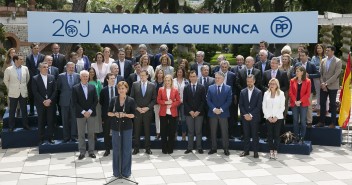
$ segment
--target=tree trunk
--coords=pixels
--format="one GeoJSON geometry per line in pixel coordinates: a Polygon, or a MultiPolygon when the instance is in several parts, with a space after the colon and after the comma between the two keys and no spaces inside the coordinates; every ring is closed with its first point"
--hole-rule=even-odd
{"type": "Polygon", "coordinates": [[[84,12],[86,11],[86,7],[88,0],[73,0],[72,12],[84,12]]]}
{"type": "Polygon", "coordinates": [[[254,5],[255,12],[262,12],[262,8],[260,2],[256,0],[251,1],[253,2],[253,7],[254,5]]]}

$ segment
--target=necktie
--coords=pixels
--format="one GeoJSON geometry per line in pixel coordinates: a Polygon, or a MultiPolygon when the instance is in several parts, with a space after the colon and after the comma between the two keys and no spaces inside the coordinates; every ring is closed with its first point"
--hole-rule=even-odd
{"type": "Polygon", "coordinates": [[[142,87],[142,92],[143,98],[145,95],[146,90],[145,83],[146,82],[143,82],[142,87]]]}
{"type": "Polygon", "coordinates": [[[75,64],[75,71],[77,74],[77,66],[75,64]]]}
{"type": "Polygon", "coordinates": [[[242,69],[242,66],[239,66],[239,69],[242,69]]]}
{"type": "Polygon", "coordinates": [[[217,94],[220,94],[220,87],[222,86],[217,86],[217,94]]]}
{"type": "Polygon", "coordinates": [[[83,89],[85,96],[85,97],[87,101],[88,91],[87,93],[88,89],[87,91],[87,85],[83,85],[83,89]]]}
{"type": "Polygon", "coordinates": [[[247,75],[250,75],[251,74],[249,69],[248,71],[247,69],[247,75]]]}
{"type": "Polygon", "coordinates": [[[192,85],[192,92],[194,96],[195,94],[196,89],[195,91],[195,85],[192,85]]]}
{"type": "Polygon", "coordinates": [[[207,78],[203,77],[203,85],[207,84],[206,83],[206,79],[207,78]]]}
{"type": "Polygon", "coordinates": [[[69,85],[71,89],[73,85],[73,76],[71,75],[69,75],[69,85]]]}
{"type": "Polygon", "coordinates": [[[48,74],[51,74],[51,67],[49,67],[48,70],[48,74]]]}
{"type": "Polygon", "coordinates": [[[110,87],[110,101],[114,96],[114,94],[113,87],[110,87]]]}
{"type": "Polygon", "coordinates": [[[272,72],[271,77],[274,78],[276,77],[276,74],[274,70],[272,70],[272,72]]]}

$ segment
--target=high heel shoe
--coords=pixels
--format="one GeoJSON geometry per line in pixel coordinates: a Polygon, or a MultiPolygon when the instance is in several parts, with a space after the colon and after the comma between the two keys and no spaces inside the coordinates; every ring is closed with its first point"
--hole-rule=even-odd
{"type": "Polygon", "coordinates": [[[277,160],[278,157],[276,156],[278,155],[277,150],[274,150],[273,155],[273,159],[276,160],[277,160]]]}
{"type": "Polygon", "coordinates": [[[272,150],[270,150],[270,157],[268,158],[273,159],[274,157],[274,151],[272,150]]]}

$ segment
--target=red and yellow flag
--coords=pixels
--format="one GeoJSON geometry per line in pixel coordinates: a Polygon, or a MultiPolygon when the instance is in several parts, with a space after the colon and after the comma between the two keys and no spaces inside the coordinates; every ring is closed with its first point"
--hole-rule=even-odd
{"type": "Polygon", "coordinates": [[[351,104],[351,92],[349,86],[351,82],[351,53],[350,53],[347,61],[345,70],[344,75],[342,86],[339,99],[341,103],[341,107],[340,109],[338,123],[340,127],[345,128],[348,126],[349,118],[350,120],[351,104]]]}

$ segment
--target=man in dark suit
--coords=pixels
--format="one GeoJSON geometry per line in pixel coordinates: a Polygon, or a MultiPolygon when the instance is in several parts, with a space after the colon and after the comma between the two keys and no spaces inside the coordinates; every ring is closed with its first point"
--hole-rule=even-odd
{"type": "Polygon", "coordinates": [[[133,155],[139,154],[140,141],[140,137],[141,133],[142,125],[144,125],[145,142],[145,149],[147,154],[152,154],[150,147],[150,125],[152,120],[153,114],[153,108],[156,102],[156,88],[154,84],[148,81],[148,70],[141,70],[139,75],[141,80],[133,83],[130,96],[134,99],[137,107],[136,109],[134,121],[135,141],[133,155]]]}
{"type": "Polygon", "coordinates": [[[246,58],[245,63],[246,67],[241,69],[238,73],[236,77],[236,86],[238,90],[237,92],[238,96],[240,95],[240,91],[246,87],[247,87],[246,82],[247,77],[249,74],[253,74],[255,77],[255,85],[258,89],[262,90],[262,78],[260,70],[253,67],[254,63],[254,61],[253,57],[250,56],[246,58]]]}
{"type": "Polygon", "coordinates": [[[226,60],[226,57],[225,56],[221,54],[221,56],[220,54],[217,58],[218,65],[214,67],[213,67],[211,76],[214,77],[215,77],[215,73],[221,70],[221,66],[220,66],[222,61],[226,60]]]}
{"type": "MultiPolygon", "coordinates": [[[[74,68],[74,72],[79,74],[80,72],[80,71],[84,70],[84,66],[82,65],[77,65],[78,59],[78,54],[75,52],[71,52],[69,56],[70,58],[69,57],[69,62],[73,63],[74,64],[75,64],[74,68]]],[[[66,72],[66,64],[64,67],[64,72],[66,72]]]]}
{"type": "MultiPolygon", "coordinates": [[[[159,48],[160,53],[159,53],[154,56],[154,60],[152,64],[149,65],[152,65],[154,69],[159,65],[161,64],[160,61],[160,57],[163,55],[168,55],[171,61],[171,66],[174,66],[174,56],[170,53],[168,53],[168,48],[166,44],[162,44],[159,48]]],[[[139,60],[136,62],[140,62],[139,60]]],[[[143,56],[142,54],[141,56],[143,56]]]]}
{"type": "MultiPolygon", "coordinates": [[[[127,77],[126,81],[128,84],[130,88],[131,86],[132,88],[132,85],[133,83],[141,80],[140,77],[140,73],[142,69],[141,66],[142,65],[138,62],[136,62],[135,66],[134,64],[135,73],[130,74],[128,78],[127,77]]],[[[131,87],[129,90],[129,94],[128,92],[129,95],[131,91],[131,87]]]]}
{"type": "Polygon", "coordinates": [[[217,128],[219,124],[221,130],[224,153],[226,156],[230,155],[229,151],[228,124],[228,119],[230,116],[230,112],[229,108],[232,102],[232,94],[231,87],[225,84],[224,81],[225,75],[221,72],[215,73],[215,84],[210,86],[207,93],[207,103],[209,108],[208,115],[210,120],[211,140],[211,149],[208,153],[209,155],[217,153],[217,128]]]}
{"type": "MultiPolygon", "coordinates": [[[[119,67],[116,63],[112,63],[110,67],[111,74],[112,73],[115,77],[114,86],[116,86],[116,83],[117,85],[120,81],[124,81],[124,78],[120,75],[118,75],[119,71],[119,67]]],[[[107,76],[104,80],[104,84],[103,85],[104,87],[108,85],[108,79],[107,76]]]]}
{"type": "Polygon", "coordinates": [[[205,65],[207,65],[209,68],[209,74],[213,74],[210,72],[212,71],[211,68],[210,64],[204,61],[204,52],[202,51],[198,51],[196,54],[196,63],[192,64],[190,70],[195,70],[197,74],[198,78],[202,76],[201,71],[201,67],[205,65]]]}
{"type": "Polygon", "coordinates": [[[203,154],[202,143],[202,129],[204,113],[204,107],[206,103],[206,96],[205,87],[199,83],[197,83],[197,76],[195,71],[191,71],[189,75],[190,83],[189,85],[185,87],[183,93],[184,111],[186,118],[186,122],[188,129],[188,146],[185,154],[192,152],[194,143],[194,132],[196,135],[197,150],[199,154],[203,154]]]}
{"type": "Polygon", "coordinates": [[[78,74],[74,72],[75,63],[69,62],[66,65],[67,72],[63,73],[60,74],[57,81],[57,88],[60,97],[59,104],[61,108],[62,119],[63,129],[63,136],[64,142],[67,142],[71,140],[71,141],[76,142],[77,132],[77,125],[75,117],[75,111],[72,96],[72,87],[80,82],[80,78],[78,74]]]}
{"type": "Polygon", "coordinates": [[[95,86],[88,83],[89,77],[89,72],[83,69],[80,74],[81,83],[77,84],[78,85],[73,86],[72,94],[72,98],[74,102],[77,122],[78,137],[79,145],[78,147],[80,154],[78,158],[80,160],[85,157],[86,149],[85,134],[87,128],[88,144],[88,149],[89,157],[96,158],[94,153],[95,145],[94,134],[95,136],[95,127],[94,125],[96,113],[96,106],[98,102],[98,98],[95,86]]]}
{"type": "Polygon", "coordinates": [[[45,61],[48,65],[48,74],[52,75],[56,78],[54,79],[57,80],[59,73],[60,75],[58,68],[54,66],[52,66],[53,60],[52,56],[48,55],[46,55],[44,59],[44,63],[45,61]]]}
{"type": "Polygon", "coordinates": [[[117,64],[119,68],[119,73],[117,73],[126,79],[128,78],[131,73],[133,73],[133,69],[132,62],[129,60],[125,59],[125,50],[122,48],[121,47],[118,51],[118,60],[114,61],[116,62],[113,62],[117,64]]]}
{"type": "MultiPolygon", "coordinates": [[[[266,41],[261,41],[259,44],[259,50],[263,50],[267,51],[268,55],[267,53],[267,57],[270,61],[274,56],[275,55],[267,50],[269,49],[267,49],[269,45],[266,41]]],[[[259,54],[257,54],[255,60],[256,63],[260,61],[260,57],[259,54]]]]}
{"type": "MultiPolygon", "coordinates": [[[[309,61],[309,53],[307,49],[303,49],[299,54],[300,62],[297,62],[295,65],[295,69],[296,69],[299,66],[303,66],[306,70],[306,74],[307,78],[309,78],[311,82],[311,92],[315,92],[314,79],[316,78],[320,78],[320,74],[315,65],[309,61]]],[[[307,119],[307,127],[310,128],[312,127],[313,116],[312,113],[313,113],[312,106],[312,101],[313,93],[311,93],[310,98],[310,105],[308,106],[307,119]]],[[[295,75],[295,71],[294,69],[294,77],[295,75]]]]}
{"type": "MultiPolygon", "coordinates": [[[[202,77],[199,77],[197,81],[198,83],[203,85],[205,88],[205,92],[207,93],[209,86],[214,84],[215,83],[215,79],[214,78],[209,76],[209,66],[207,65],[203,65],[201,68],[202,77]]],[[[210,129],[209,120],[208,116],[204,116],[203,119],[203,132],[205,136],[206,134],[207,139],[209,139],[209,141],[211,137],[210,133],[210,129]]],[[[206,103],[204,107],[204,112],[207,113],[208,111],[208,106],[206,103]]]]}
{"type": "Polygon", "coordinates": [[[240,100],[239,105],[242,118],[242,122],[244,135],[244,144],[245,142],[244,151],[239,155],[242,157],[249,155],[250,143],[250,138],[252,134],[252,145],[254,153],[254,158],[259,158],[258,152],[259,146],[258,125],[261,119],[262,99],[262,93],[259,89],[255,87],[255,79],[254,75],[249,74],[246,79],[247,83],[247,88],[243,89],[240,94],[240,100]]]}
{"type": "Polygon", "coordinates": [[[289,88],[289,80],[286,72],[278,68],[279,64],[279,60],[277,57],[273,57],[271,60],[270,65],[271,65],[271,69],[267,70],[264,72],[263,81],[263,90],[266,91],[268,90],[268,86],[269,82],[272,78],[274,78],[278,79],[280,86],[280,90],[284,91],[282,92],[287,92],[289,88]]]}
{"type": "Polygon", "coordinates": [[[236,76],[239,71],[240,70],[245,67],[244,64],[244,57],[241,55],[237,55],[236,58],[237,63],[236,64],[234,67],[231,67],[230,71],[236,74],[236,76]]]}
{"type": "Polygon", "coordinates": [[[229,68],[230,66],[228,61],[225,60],[220,63],[221,70],[220,71],[225,74],[224,83],[227,85],[231,87],[232,95],[232,100],[230,108],[230,116],[228,120],[229,128],[228,130],[229,134],[229,138],[233,139],[235,134],[235,123],[237,122],[238,112],[238,108],[236,108],[237,103],[237,99],[236,95],[235,88],[236,75],[230,71],[229,72],[229,68]]]}
{"type": "Polygon", "coordinates": [[[65,66],[67,62],[65,58],[65,55],[64,55],[58,52],[60,52],[60,46],[56,43],[55,43],[51,45],[53,54],[51,55],[53,59],[53,66],[57,67],[59,71],[59,73],[65,72],[64,71],[64,66],[65,66]]]}
{"type": "MultiPolygon", "coordinates": [[[[136,62],[140,62],[139,63],[141,62],[140,59],[143,55],[147,54],[149,58],[149,61],[153,63],[149,64],[154,67],[155,70],[156,66],[153,62],[154,60],[154,56],[151,54],[147,53],[147,49],[148,49],[146,45],[144,44],[140,44],[138,48],[139,49],[139,53],[140,55],[136,57],[136,62]]],[[[171,61],[171,58],[170,59],[171,61]]]]}
{"type": "Polygon", "coordinates": [[[115,75],[112,73],[108,73],[107,76],[107,82],[108,84],[102,89],[100,93],[100,97],[99,101],[101,105],[101,115],[103,122],[104,141],[105,149],[103,156],[108,156],[112,147],[111,141],[110,130],[111,124],[110,126],[109,118],[107,114],[108,112],[109,104],[112,98],[118,95],[117,89],[115,83],[115,75]]]}
{"type": "Polygon", "coordinates": [[[30,47],[32,51],[32,54],[28,55],[26,58],[26,65],[29,71],[30,75],[30,79],[28,85],[27,83],[28,89],[28,97],[30,106],[30,110],[29,114],[30,116],[34,115],[34,98],[31,86],[31,81],[33,77],[34,76],[40,73],[38,69],[39,63],[43,62],[44,58],[44,55],[39,53],[39,43],[32,43],[30,47]]]}
{"type": "Polygon", "coordinates": [[[256,63],[255,63],[254,67],[260,70],[262,77],[263,79],[264,72],[267,70],[271,69],[270,64],[270,60],[268,60],[268,52],[265,50],[260,50],[259,55],[259,57],[260,61],[256,63]]]}
{"type": "Polygon", "coordinates": [[[54,143],[52,139],[54,131],[54,120],[56,115],[54,115],[54,110],[56,110],[56,81],[53,75],[48,74],[48,65],[45,61],[39,64],[40,74],[34,76],[32,80],[32,91],[34,95],[35,105],[37,110],[38,116],[38,132],[41,145],[44,141],[45,135],[45,124],[47,124],[47,138],[49,143],[52,144],[54,143]]]}

